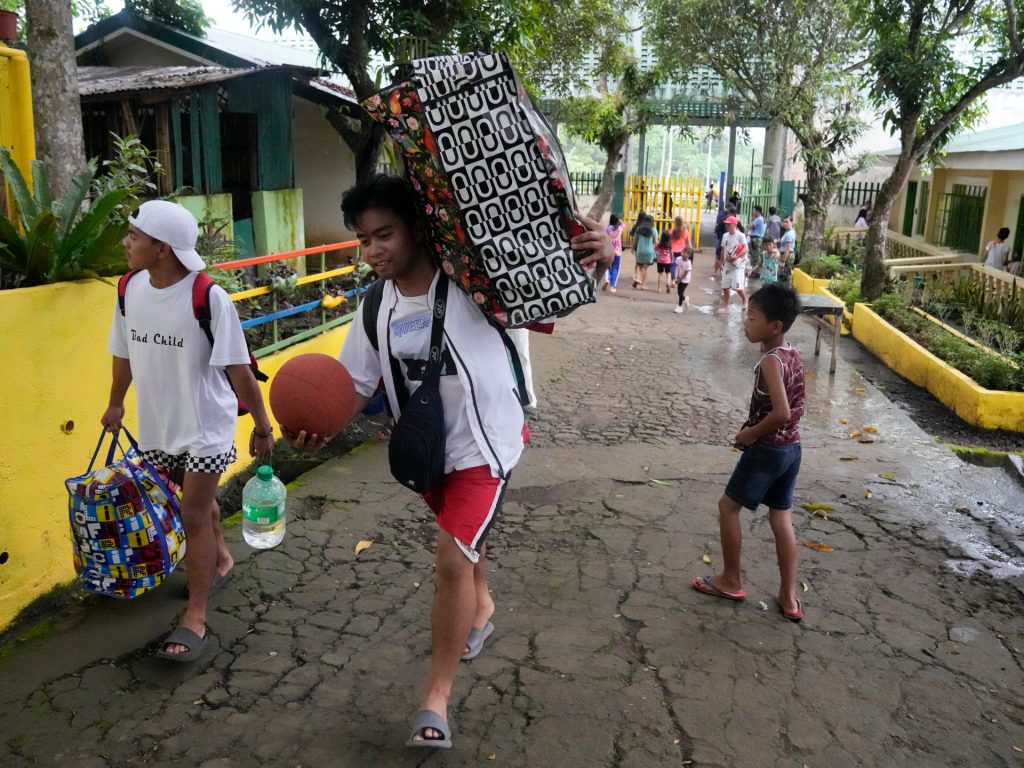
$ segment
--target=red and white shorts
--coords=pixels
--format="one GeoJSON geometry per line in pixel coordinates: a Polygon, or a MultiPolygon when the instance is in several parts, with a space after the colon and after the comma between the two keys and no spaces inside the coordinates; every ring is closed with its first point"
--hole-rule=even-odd
{"type": "Polygon", "coordinates": [[[488,464],[450,472],[441,486],[423,495],[424,500],[435,514],[440,527],[454,538],[462,551],[471,562],[477,563],[487,535],[500,510],[508,480],[508,475],[504,478],[494,477],[488,464]]]}

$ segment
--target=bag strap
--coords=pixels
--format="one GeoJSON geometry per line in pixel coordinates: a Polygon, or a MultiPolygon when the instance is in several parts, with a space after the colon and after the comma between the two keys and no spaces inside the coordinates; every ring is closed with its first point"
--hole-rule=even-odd
{"type": "Polygon", "coordinates": [[[383,301],[384,285],[385,281],[379,278],[368,290],[363,301],[362,320],[364,330],[374,350],[379,351],[379,342],[377,332],[377,320],[383,301]]]}
{"type": "Polygon", "coordinates": [[[214,344],[214,339],[212,331],[212,317],[210,307],[210,293],[216,282],[205,272],[197,272],[192,288],[192,302],[193,314],[207,338],[212,348],[214,344]]]}
{"type": "MultiPolygon", "coordinates": [[[[442,344],[444,319],[446,312],[449,279],[443,274],[438,278],[433,307],[433,318],[431,326],[431,338],[427,361],[424,371],[421,386],[429,382],[436,383],[439,378],[443,362],[442,344]]],[[[393,382],[400,410],[404,409],[410,397],[399,362],[391,352],[390,331],[387,338],[387,347],[393,382]]],[[[390,328],[392,309],[388,318],[388,327],[390,328]]]]}
{"type": "Polygon", "coordinates": [[[121,316],[124,317],[126,313],[125,310],[125,300],[128,283],[133,276],[138,273],[138,270],[133,270],[124,274],[119,278],[117,287],[118,295],[118,304],[121,316]]]}

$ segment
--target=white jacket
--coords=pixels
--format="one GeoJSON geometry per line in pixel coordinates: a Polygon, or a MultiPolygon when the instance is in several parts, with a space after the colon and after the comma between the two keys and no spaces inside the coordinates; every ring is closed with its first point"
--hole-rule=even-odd
{"type": "MultiPolygon", "coordinates": [[[[444,325],[445,345],[455,361],[460,381],[466,393],[467,415],[474,437],[481,452],[488,462],[495,477],[505,477],[517,463],[523,451],[524,415],[516,385],[514,372],[505,346],[498,331],[491,326],[479,307],[456,285],[450,283],[444,325]]],[[[381,309],[376,320],[380,368],[391,410],[397,420],[400,410],[388,355],[387,334],[387,312],[382,309],[391,306],[397,301],[396,289],[392,281],[386,281],[381,309]]],[[[362,331],[363,302],[349,332],[355,332],[364,343],[369,343],[362,331]]],[[[433,306],[435,289],[433,284],[428,294],[429,304],[433,306]]],[[[441,272],[439,279],[449,279],[441,272]]]]}

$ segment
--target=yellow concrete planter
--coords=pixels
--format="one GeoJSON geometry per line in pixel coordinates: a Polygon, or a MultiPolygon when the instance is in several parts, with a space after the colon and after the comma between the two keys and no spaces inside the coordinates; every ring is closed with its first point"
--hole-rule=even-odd
{"type": "Polygon", "coordinates": [[[888,323],[865,304],[859,303],[854,306],[853,336],[897,373],[928,391],[968,423],[987,429],[1002,429],[1024,433],[1024,393],[989,390],[981,387],[964,374],[948,365],[916,342],[888,323]]]}
{"type": "MultiPolygon", "coordinates": [[[[0,327],[4,328],[5,372],[0,379],[0,401],[5,404],[6,420],[0,443],[0,629],[7,625],[21,608],[56,585],[73,579],[67,516],[67,494],[62,481],[85,470],[100,434],[99,420],[109,397],[111,358],[105,347],[116,300],[116,285],[98,281],[72,282],[0,292],[0,327]]],[[[336,355],[349,326],[343,326],[259,361],[261,368],[271,377],[287,359],[309,351],[336,355]]],[[[242,458],[224,477],[242,470],[249,464],[247,452],[251,418],[241,417],[235,443],[242,458]]],[[[128,393],[126,426],[134,431],[135,401],[132,392],[128,393]]]]}

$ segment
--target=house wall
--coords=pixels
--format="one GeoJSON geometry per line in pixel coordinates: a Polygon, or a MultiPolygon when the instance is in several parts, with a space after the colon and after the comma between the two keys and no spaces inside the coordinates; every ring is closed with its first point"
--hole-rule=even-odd
{"type": "Polygon", "coordinates": [[[138,33],[125,31],[106,40],[100,45],[87,51],[80,59],[88,59],[89,63],[116,67],[139,66],[161,67],[166,66],[193,66],[203,63],[211,63],[167,46],[161,42],[138,33]]]}
{"type": "Polygon", "coordinates": [[[355,163],[353,153],[324,117],[320,106],[300,98],[293,98],[293,123],[295,175],[295,186],[303,190],[305,237],[307,247],[352,239],[352,234],[343,224],[340,209],[341,194],[355,183],[355,163]]]}

